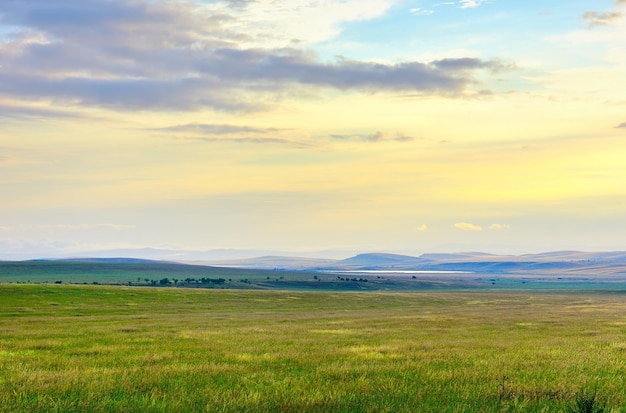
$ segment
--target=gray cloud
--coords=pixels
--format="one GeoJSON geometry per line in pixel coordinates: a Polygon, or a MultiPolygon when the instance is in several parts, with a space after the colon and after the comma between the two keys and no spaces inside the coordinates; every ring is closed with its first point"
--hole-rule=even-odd
{"type": "MultiPolygon", "coordinates": [[[[626,128],[626,122],[624,122],[620,123],[620,124],[615,127],[617,128],[626,128]]],[[[626,0],[625,1],[626,3],[626,0]]]]}
{"type": "Polygon", "coordinates": [[[408,142],[416,139],[398,132],[393,134],[381,131],[376,131],[369,134],[334,134],[318,137],[314,140],[304,141],[289,136],[290,129],[268,128],[223,124],[191,123],[158,128],[148,128],[144,130],[174,134],[174,139],[181,141],[192,141],[212,143],[229,143],[277,144],[300,147],[315,147],[324,146],[326,141],[365,142],[408,142]]]}
{"type": "Polygon", "coordinates": [[[314,144],[310,142],[296,141],[282,138],[268,137],[236,137],[230,138],[208,137],[177,137],[176,140],[182,141],[212,143],[225,143],[248,144],[265,144],[291,146],[298,148],[309,148],[315,146],[314,144]]]}
{"type": "Polygon", "coordinates": [[[493,60],[487,61],[475,58],[448,58],[431,62],[431,65],[437,69],[449,71],[468,71],[480,69],[487,69],[493,72],[499,72],[513,69],[513,66],[502,62],[493,60]]]}
{"type": "MultiPolygon", "coordinates": [[[[247,35],[234,30],[235,15],[212,14],[189,3],[140,0],[92,0],[85,2],[70,0],[9,0],[0,2],[0,25],[19,27],[0,46],[0,93],[14,99],[107,107],[119,110],[185,110],[206,107],[228,111],[250,111],[266,109],[265,97],[277,97],[293,85],[376,92],[388,91],[453,96],[462,95],[474,81],[473,73],[480,70],[496,71],[508,68],[500,62],[470,58],[440,60],[428,63],[414,62],[387,64],[341,59],[331,62],[322,62],[316,55],[296,49],[247,49],[238,47],[247,35]]],[[[245,6],[246,0],[229,0],[229,5],[234,8],[245,6]]]]}
{"type": "Polygon", "coordinates": [[[103,79],[79,77],[69,77],[64,79],[48,78],[16,74],[7,74],[2,76],[5,82],[0,83],[0,92],[11,96],[34,101],[48,100],[62,104],[78,104],[109,107],[116,109],[174,109],[182,110],[203,107],[214,107],[218,109],[230,111],[246,111],[263,109],[265,105],[261,103],[244,101],[241,96],[230,94],[228,90],[212,79],[193,78],[173,79],[130,79],[126,78],[110,79],[103,79]]]}
{"type": "Polygon", "coordinates": [[[388,141],[403,142],[407,142],[415,140],[415,138],[398,133],[394,135],[391,135],[388,133],[380,131],[375,132],[370,134],[354,134],[350,135],[342,134],[333,134],[329,135],[329,139],[337,141],[345,141],[368,142],[379,142],[388,141]]]}
{"type": "Polygon", "coordinates": [[[239,133],[258,134],[272,133],[280,131],[282,129],[272,128],[259,128],[247,126],[242,126],[223,124],[212,124],[190,123],[189,124],[170,126],[171,127],[155,128],[151,128],[150,130],[169,132],[179,132],[203,134],[216,135],[227,135],[239,133]]]}
{"type": "Polygon", "coordinates": [[[588,11],[583,14],[582,18],[588,21],[591,28],[598,26],[602,26],[609,25],[615,21],[621,19],[624,15],[620,12],[604,12],[588,11]]]}
{"type": "MultiPolygon", "coordinates": [[[[392,65],[340,59],[333,63],[321,63],[308,54],[292,49],[284,49],[279,51],[220,49],[215,52],[212,57],[202,63],[201,71],[208,75],[217,75],[220,79],[235,82],[251,82],[259,85],[265,82],[273,88],[275,84],[285,82],[328,87],[340,89],[352,89],[437,92],[450,93],[460,93],[472,80],[464,72],[470,68],[468,64],[459,69],[438,67],[439,61],[428,64],[416,62],[409,62],[392,65]]],[[[480,62],[474,62],[472,69],[481,68],[480,62]]],[[[486,61],[484,66],[491,66],[486,61]]]]}
{"type": "Polygon", "coordinates": [[[188,123],[188,124],[177,125],[159,128],[146,128],[146,130],[174,134],[174,139],[180,141],[214,143],[231,143],[268,144],[292,146],[301,148],[314,146],[312,142],[304,142],[281,137],[279,134],[289,130],[288,129],[268,128],[223,124],[188,123]]]}

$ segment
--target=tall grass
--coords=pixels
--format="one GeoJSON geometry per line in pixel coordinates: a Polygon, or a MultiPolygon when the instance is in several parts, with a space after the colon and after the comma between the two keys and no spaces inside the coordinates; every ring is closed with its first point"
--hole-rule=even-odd
{"type": "Polygon", "coordinates": [[[590,390],[585,388],[580,391],[576,394],[575,401],[567,408],[567,413],[605,413],[607,410],[603,404],[597,399],[597,390],[590,390]]]}
{"type": "Polygon", "coordinates": [[[626,408],[624,376],[626,365],[626,301],[622,295],[607,293],[432,292],[428,293],[318,293],[267,291],[227,291],[117,287],[0,285],[0,411],[15,412],[276,412],[427,412],[566,411],[585,383],[597,383],[598,395],[609,407],[626,408]]]}

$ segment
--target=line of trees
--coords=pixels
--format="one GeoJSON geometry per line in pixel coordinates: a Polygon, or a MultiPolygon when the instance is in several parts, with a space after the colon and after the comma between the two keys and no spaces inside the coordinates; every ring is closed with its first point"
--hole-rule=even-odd
{"type": "Polygon", "coordinates": [[[200,278],[185,278],[184,280],[180,280],[176,278],[162,278],[158,280],[138,277],[137,280],[140,284],[143,280],[145,284],[165,286],[174,285],[178,286],[201,285],[205,285],[209,284],[214,285],[220,285],[225,283],[227,279],[221,278],[208,278],[204,277],[200,278]]]}
{"type": "Polygon", "coordinates": [[[345,278],[338,276],[337,279],[341,281],[345,281],[360,282],[368,282],[368,280],[364,278],[345,278]]]}

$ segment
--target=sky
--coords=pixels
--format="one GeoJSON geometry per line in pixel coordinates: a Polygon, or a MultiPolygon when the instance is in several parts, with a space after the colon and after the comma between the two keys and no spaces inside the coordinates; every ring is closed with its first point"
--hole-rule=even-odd
{"type": "Polygon", "coordinates": [[[120,248],[221,249],[388,251],[405,253],[475,251],[516,254],[557,250],[626,250],[626,0],[556,0],[534,1],[486,0],[431,1],[427,0],[188,0],[2,0],[0,10],[0,258],[36,257],[120,248]]]}

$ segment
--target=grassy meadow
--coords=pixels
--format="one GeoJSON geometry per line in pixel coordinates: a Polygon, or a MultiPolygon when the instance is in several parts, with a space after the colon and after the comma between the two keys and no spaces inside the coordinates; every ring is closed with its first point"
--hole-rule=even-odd
{"type": "MultiPolygon", "coordinates": [[[[406,290],[477,288],[487,288],[492,287],[491,281],[484,277],[478,281],[464,277],[437,277],[385,276],[362,276],[302,271],[263,270],[217,267],[161,262],[141,262],[137,263],[61,261],[32,261],[4,262],[0,261],[0,283],[45,284],[95,284],[141,286],[165,286],[195,288],[240,289],[308,290],[353,291],[406,290]]],[[[497,286],[509,285],[516,288],[521,285],[519,280],[502,280],[497,286]]]]}
{"type": "Polygon", "coordinates": [[[88,284],[142,286],[163,286],[193,288],[273,290],[330,291],[415,291],[438,290],[572,290],[621,290],[626,292],[626,278],[593,275],[561,276],[545,272],[517,274],[511,273],[433,274],[354,274],[323,272],[243,269],[151,261],[143,262],[109,262],[43,261],[0,261],[0,283],[41,284],[88,284]]]}
{"type": "Polygon", "coordinates": [[[96,286],[0,284],[0,412],[491,412],[564,412],[581,388],[597,389],[598,397],[616,412],[626,410],[626,296],[620,292],[439,291],[406,293],[266,291],[96,286]]]}

